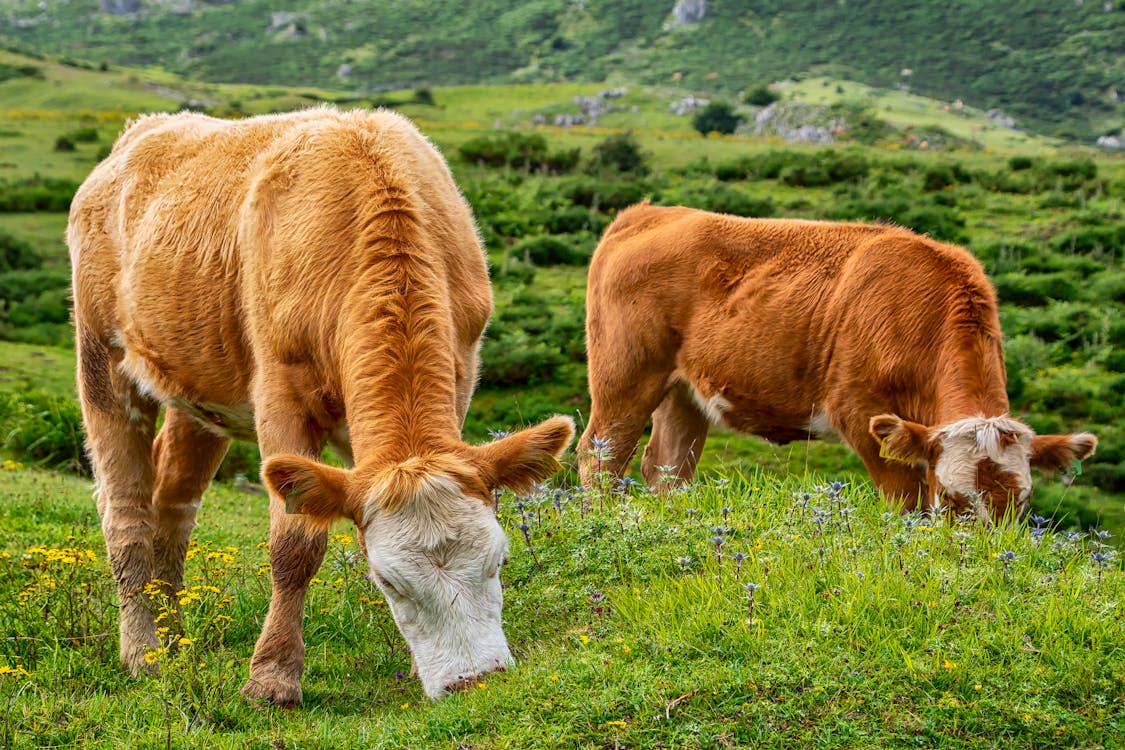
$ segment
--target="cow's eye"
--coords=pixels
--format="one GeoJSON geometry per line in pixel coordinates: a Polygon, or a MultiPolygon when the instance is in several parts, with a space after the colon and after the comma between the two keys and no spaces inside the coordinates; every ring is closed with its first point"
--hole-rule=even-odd
{"type": "Polygon", "coordinates": [[[377,582],[381,588],[390,593],[397,596],[399,593],[396,587],[390,583],[387,579],[376,572],[375,576],[377,582]]]}

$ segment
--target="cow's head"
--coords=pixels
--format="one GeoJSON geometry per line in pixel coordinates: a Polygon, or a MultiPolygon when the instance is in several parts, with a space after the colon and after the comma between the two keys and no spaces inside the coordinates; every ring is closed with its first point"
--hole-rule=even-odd
{"type": "Polygon", "coordinates": [[[1030,427],[1011,417],[967,418],[939,427],[931,427],[904,420],[895,415],[879,415],[870,420],[870,432],[881,445],[880,455],[889,460],[909,463],[925,470],[928,490],[927,505],[946,507],[957,513],[970,512],[983,519],[1002,520],[1008,513],[1017,518],[1027,507],[1032,491],[1031,467],[1050,472],[1070,469],[1093,453],[1097,444],[1096,436],[1088,433],[1065,435],[1036,435],[1030,427]]]}
{"type": "Polygon", "coordinates": [[[320,531],[342,516],[355,522],[363,537],[372,579],[384,593],[396,622],[407,641],[426,694],[433,698],[467,685],[480,674],[503,669],[513,660],[502,628],[502,597],[499,570],[508,548],[508,539],[498,523],[490,492],[498,487],[526,491],[561,468],[556,459],[567,447],[575,434],[572,420],[558,417],[482,446],[461,445],[448,452],[413,458],[391,465],[368,467],[361,460],[355,470],[337,469],[296,455],[269,458],[262,473],[273,492],[301,513],[310,532],[320,531]]]}

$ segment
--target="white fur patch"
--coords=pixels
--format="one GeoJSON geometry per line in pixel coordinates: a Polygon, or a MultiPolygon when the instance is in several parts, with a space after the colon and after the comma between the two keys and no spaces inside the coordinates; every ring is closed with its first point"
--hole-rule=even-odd
{"type": "Polygon", "coordinates": [[[249,403],[239,404],[221,404],[207,403],[195,404],[178,397],[170,398],[168,403],[193,417],[210,430],[221,436],[250,441],[256,440],[256,433],[253,408],[249,403]]]}
{"type": "Polygon", "coordinates": [[[447,475],[428,476],[410,499],[392,510],[380,509],[380,487],[373,487],[368,496],[364,531],[370,567],[377,585],[383,591],[399,629],[408,642],[426,695],[439,698],[449,686],[513,663],[502,627],[502,594],[498,572],[509,542],[490,508],[477,499],[465,496],[457,482],[447,475]]]}
{"type": "Polygon", "coordinates": [[[831,442],[837,442],[841,441],[841,437],[831,424],[829,417],[826,411],[822,410],[813,414],[806,427],[807,431],[819,439],[831,442]]]}
{"type": "Polygon", "coordinates": [[[716,394],[709,397],[704,396],[692,383],[689,389],[696,404],[711,423],[720,426],[725,424],[725,414],[731,410],[732,406],[722,395],[716,394]]]}
{"type": "Polygon", "coordinates": [[[1010,417],[973,417],[960,420],[941,428],[937,434],[943,450],[935,468],[935,474],[944,487],[959,494],[970,496],[977,492],[977,468],[980,461],[986,458],[992,460],[1001,470],[1017,477],[1022,488],[1031,488],[1031,482],[1029,461],[1031,440],[1034,434],[1029,427],[1010,417]],[[1015,442],[1005,448],[1001,448],[1001,432],[1016,437],[1015,442]]]}

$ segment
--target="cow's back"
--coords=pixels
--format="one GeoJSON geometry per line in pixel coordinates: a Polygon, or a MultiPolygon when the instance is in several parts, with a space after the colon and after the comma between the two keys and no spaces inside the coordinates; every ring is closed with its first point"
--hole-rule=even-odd
{"type": "Polygon", "coordinates": [[[967,252],[893,226],[778,219],[749,219],[688,209],[641,205],[624,211],[606,233],[591,262],[588,304],[588,326],[592,367],[598,364],[598,342],[634,340],[650,352],[666,352],[673,379],[692,383],[705,401],[721,393],[730,425],[781,441],[798,437],[826,402],[851,400],[855,394],[883,389],[914,393],[932,390],[932,384],[917,382],[934,374],[916,363],[934,358],[947,337],[965,328],[956,322],[965,306],[976,308],[973,335],[979,329],[991,336],[998,331],[994,296],[979,264],[967,252]]]}
{"type": "Polygon", "coordinates": [[[426,190],[404,195],[405,202],[425,216],[431,204],[437,208],[427,230],[447,240],[442,261],[455,281],[467,284],[477,337],[492,307],[485,263],[470,214],[440,157],[405,119],[388,112],[341,113],[327,108],[230,122],[195,114],[148,116],[133,124],[81,187],[72,206],[68,235],[74,272],[75,308],[83,329],[123,347],[125,370],[162,397],[175,396],[195,402],[237,403],[246,401],[255,370],[255,349],[292,346],[279,357],[309,361],[328,354],[323,348],[335,337],[331,325],[362,264],[361,235],[377,221],[379,189],[399,190],[379,177],[406,172],[426,190]]]}

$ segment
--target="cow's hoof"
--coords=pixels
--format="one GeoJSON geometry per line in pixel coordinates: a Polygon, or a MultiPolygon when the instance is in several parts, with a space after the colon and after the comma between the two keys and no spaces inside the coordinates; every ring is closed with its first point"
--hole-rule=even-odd
{"type": "Polygon", "coordinates": [[[148,647],[143,644],[137,644],[131,647],[122,647],[120,651],[120,659],[125,668],[135,677],[155,676],[160,674],[159,666],[156,662],[157,651],[155,647],[148,647]]]}
{"type": "Polygon", "coordinates": [[[293,708],[302,701],[302,692],[299,680],[292,681],[275,678],[259,677],[251,677],[242,689],[242,695],[252,702],[264,704],[271,704],[283,708],[293,708]]]}

